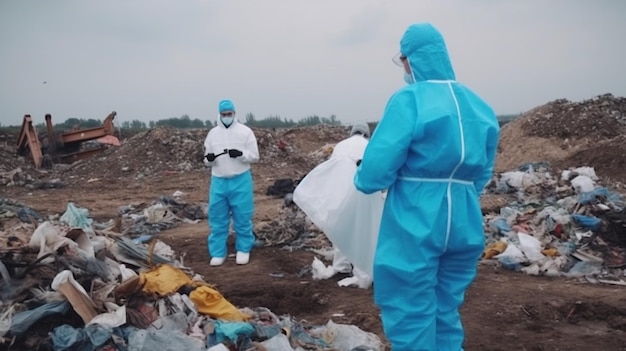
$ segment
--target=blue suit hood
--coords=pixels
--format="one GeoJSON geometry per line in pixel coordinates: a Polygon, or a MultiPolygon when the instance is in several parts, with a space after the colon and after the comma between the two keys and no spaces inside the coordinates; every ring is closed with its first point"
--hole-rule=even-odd
{"type": "Polygon", "coordinates": [[[410,25],[402,37],[400,43],[400,50],[402,54],[408,58],[409,62],[415,81],[436,80],[455,80],[455,76],[444,39],[440,32],[433,26],[428,23],[410,25]]]}

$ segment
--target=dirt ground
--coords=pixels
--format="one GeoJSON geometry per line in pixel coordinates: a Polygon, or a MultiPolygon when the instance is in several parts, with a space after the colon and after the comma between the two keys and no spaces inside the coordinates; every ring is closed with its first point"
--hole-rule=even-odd
{"type": "MultiPolygon", "coordinates": [[[[481,263],[477,279],[468,291],[466,302],[461,310],[466,332],[465,349],[470,351],[523,350],[569,350],[573,351],[604,350],[626,350],[626,288],[612,285],[597,285],[558,278],[534,277],[481,263]]],[[[321,281],[313,280],[309,268],[314,256],[314,252],[285,250],[279,247],[259,248],[252,252],[250,265],[237,266],[232,257],[221,267],[209,267],[206,245],[208,230],[207,223],[185,224],[158,234],[160,238],[180,254],[185,254],[184,263],[215,286],[228,300],[240,307],[266,307],[278,314],[289,314],[310,324],[324,324],[330,319],[338,323],[353,324],[377,334],[385,340],[377,308],[373,303],[372,290],[340,287],[336,284],[344,275],[321,281]]],[[[208,189],[208,172],[197,171],[164,173],[138,180],[131,177],[78,183],[61,189],[31,190],[16,187],[2,188],[2,195],[19,201],[44,213],[62,213],[70,201],[87,208],[96,220],[105,220],[117,216],[118,207],[144,201],[149,202],[163,195],[170,195],[177,190],[187,193],[187,202],[205,202],[208,189]]],[[[255,176],[256,207],[255,220],[262,221],[275,216],[283,200],[265,196],[265,190],[273,181],[269,170],[262,164],[253,169],[255,176]]]]}

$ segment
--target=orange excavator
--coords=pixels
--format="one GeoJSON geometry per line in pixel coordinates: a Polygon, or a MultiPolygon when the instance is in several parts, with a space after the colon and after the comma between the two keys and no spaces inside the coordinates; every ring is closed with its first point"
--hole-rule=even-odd
{"type": "Polygon", "coordinates": [[[81,129],[75,126],[72,130],[60,133],[54,131],[51,114],[45,114],[47,133],[43,135],[38,135],[37,131],[33,125],[32,119],[30,115],[25,115],[23,121],[22,127],[17,142],[18,154],[24,156],[30,156],[34,165],[37,169],[42,167],[42,165],[56,163],[70,163],[90,157],[104,149],[106,144],[120,146],[119,140],[115,135],[115,131],[113,121],[116,115],[115,110],[106,117],[101,126],[93,128],[89,128],[81,129]],[[96,141],[90,146],[85,148],[85,142],[96,141]]]}

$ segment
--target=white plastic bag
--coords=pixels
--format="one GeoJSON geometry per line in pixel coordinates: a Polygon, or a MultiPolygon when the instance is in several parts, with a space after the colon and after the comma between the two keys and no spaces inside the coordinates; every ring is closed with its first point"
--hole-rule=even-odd
{"type": "Polygon", "coordinates": [[[517,233],[520,243],[520,249],[528,259],[531,262],[535,262],[542,261],[545,257],[540,250],[542,250],[541,243],[538,239],[526,233],[519,232],[517,233]]]}
{"type": "Polygon", "coordinates": [[[344,287],[355,286],[362,289],[369,289],[371,286],[373,281],[371,276],[361,270],[356,266],[353,271],[353,276],[351,277],[345,278],[337,282],[338,286],[344,287]]]}
{"type": "Polygon", "coordinates": [[[334,250],[334,254],[332,262],[332,266],[334,270],[338,273],[350,273],[352,270],[352,265],[348,258],[338,249],[335,246],[334,250]]]}
{"type": "Polygon", "coordinates": [[[336,212],[342,200],[346,198],[351,188],[354,188],[351,176],[355,174],[356,167],[355,163],[346,158],[337,157],[326,161],[320,164],[316,167],[303,178],[294,191],[293,196],[293,201],[304,211],[314,224],[324,231],[328,230],[329,217],[332,212],[336,212]]]}
{"type": "Polygon", "coordinates": [[[571,184],[578,194],[583,193],[594,191],[595,187],[593,180],[589,177],[585,175],[579,175],[571,181],[571,184]]]}
{"type": "Polygon", "coordinates": [[[594,168],[592,167],[579,167],[572,170],[575,172],[579,175],[583,175],[586,176],[595,181],[599,180],[598,176],[597,176],[594,168]]]}
{"type": "Polygon", "coordinates": [[[293,201],[302,209],[315,225],[321,229],[335,246],[347,257],[351,263],[372,277],[374,255],[384,203],[384,195],[380,192],[369,195],[358,192],[353,183],[356,165],[351,159],[344,157],[336,157],[322,163],[312,170],[300,183],[294,191],[293,201]]]}
{"type": "Polygon", "coordinates": [[[337,273],[332,266],[327,266],[320,260],[316,256],[311,264],[312,270],[312,278],[315,280],[322,280],[329,279],[337,273]]]}
{"type": "MultiPolygon", "coordinates": [[[[47,221],[40,224],[31,236],[28,246],[34,249],[40,249],[37,258],[40,258],[49,253],[55,253],[60,247],[68,246],[73,249],[79,248],[77,243],[62,235],[59,229],[50,222],[47,221]]],[[[48,263],[54,261],[54,257],[49,257],[41,261],[44,263],[48,263]]]]}
{"type": "Polygon", "coordinates": [[[510,186],[517,189],[525,189],[533,185],[541,183],[541,181],[537,175],[533,172],[512,171],[501,174],[501,180],[510,186]]]}
{"type": "Polygon", "coordinates": [[[268,350],[281,351],[291,351],[295,350],[291,347],[288,337],[283,334],[278,334],[273,337],[269,339],[260,343],[268,350]]]}
{"type": "Polygon", "coordinates": [[[364,331],[354,325],[339,324],[335,323],[331,320],[324,326],[314,328],[311,332],[312,336],[321,338],[333,347],[334,349],[344,351],[349,351],[356,348],[379,351],[384,349],[379,337],[373,333],[364,331]]]}

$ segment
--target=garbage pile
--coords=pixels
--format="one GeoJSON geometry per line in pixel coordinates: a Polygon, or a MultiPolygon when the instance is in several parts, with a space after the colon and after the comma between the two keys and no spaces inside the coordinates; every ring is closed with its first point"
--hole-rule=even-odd
{"type": "MultiPolygon", "coordinates": [[[[200,129],[181,129],[164,126],[147,130],[124,139],[121,146],[108,148],[94,157],[77,161],[69,165],[63,164],[54,164],[51,169],[35,170],[27,158],[16,156],[15,137],[8,132],[0,132],[0,186],[17,186],[32,189],[45,189],[65,186],[91,179],[111,179],[129,177],[138,178],[160,176],[165,174],[207,169],[202,161],[204,150],[203,144],[208,130],[204,128],[200,129]]],[[[306,173],[332,152],[332,145],[347,136],[347,126],[318,125],[283,129],[254,128],[260,152],[260,162],[253,167],[270,177],[300,176],[306,173]],[[320,145],[326,144],[330,147],[320,149],[320,145]]]]}
{"type": "Polygon", "coordinates": [[[567,138],[590,138],[597,140],[604,138],[611,138],[621,135],[625,129],[626,121],[626,98],[615,97],[611,94],[605,94],[580,102],[571,102],[565,99],[559,99],[529,111],[525,115],[523,126],[531,136],[567,138]]]}
{"type": "Polygon", "coordinates": [[[533,163],[523,165],[518,169],[497,175],[487,188],[487,192],[493,194],[514,194],[516,199],[498,211],[485,215],[487,246],[483,256],[483,261],[495,261],[507,268],[535,275],[560,276],[575,278],[585,277],[588,281],[626,285],[622,279],[626,274],[626,202],[622,193],[602,185],[593,167],[579,167],[562,171],[559,177],[552,176],[549,163],[533,163]]]}
{"type": "Polygon", "coordinates": [[[0,131],[0,187],[5,186],[24,186],[36,183],[40,173],[30,167],[25,158],[17,155],[14,136],[7,132],[0,131]]]}
{"type": "Polygon", "coordinates": [[[300,179],[316,166],[329,157],[335,144],[339,141],[347,137],[349,128],[345,126],[319,124],[314,126],[297,127],[282,129],[254,129],[260,151],[260,161],[253,166],[253,173],[261,174],[270,181],[283,178],[289,178],[300,179]]]}
{"type": "Polygon", "coordinates": [[[378,336],[351,325],[336,324],[331,320],[325,325],[310,325],[289,315],[279,316],[262,307],[235,307],[213,286],[191,270],[167,245],[155,238],[145,239],[152,233],[177,221],[194,220],[201,211],[170,198],[161,198],[153,204],[120,208],[121,219],[99,224],[90,219],[87,210],[70,203],[62,215],[43,216],[24,205],[8,199],[0,200],[0,215],[2,219],[0,257],[0,344],[8,349],[69,350],[295,350],[383,350],[378,336]]]}
{"type": "Polygon", "coordinates": [[[158,127],[135,135],[123,140],[121,146],[108,149],[98,156],[73,163],[72,166],[62,171],[64,173],[70,173],[74,176],[85,178],[112,178],[130,176],[141,178],[147,176],[160,176],[168,172],[176,172],[189,171],[198,168],[202,165],[203,149],[203,142],[206,135],[206,130],[200,129],[180,129],[168,127],[158,127]]]}
{"type": "Polygon", "coordinates": [[[626,131],[626,98],[606,94],[578,102],[573,102],[563,99],[553,101],[530,110],[502,127],[496,167],[499,172],[505,172],[525,163],[546,161],[551,163],[553,169],[564,169],[583,164],[593,167],[603,179],[626,182],[626,146],[624,146],[624,135],[626,131]]]}
{"type": "MultiPolygon", "coordinates": [[[[110,148],[97,156],[73,163],[70,167],[59,165],[54,168],[61,175],[71,174],[73,179],[103,178],[107,179],[131,176],[138,178],[159,176],[172,172],[177,173],[207,168],[203,163],[204,142],[208,129],[181,129],[169,127],[157,127],[124,139],[120,147],[110,148]]],[[[318,150],[322,139],[330,143],[343,139],[347,134],[345,126],[318,125],[314,126],[275,130],[269,129],[254,128],[260,154],[260,161],[254,168],[263,168],[264,174],[270,172],[269,176],[277,176],[289,169],[294,177],[299,170],[311,170],[326,155],[318,150]]],[[[68,178],[68,182],[74,181],[68,178]]]]}

